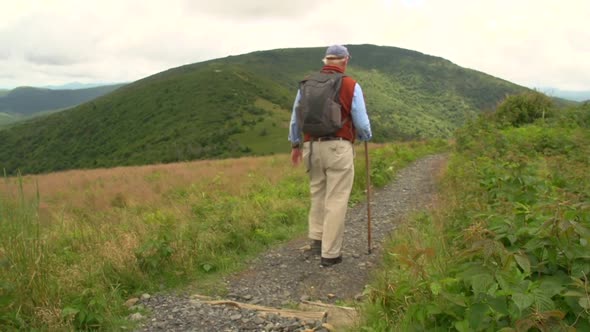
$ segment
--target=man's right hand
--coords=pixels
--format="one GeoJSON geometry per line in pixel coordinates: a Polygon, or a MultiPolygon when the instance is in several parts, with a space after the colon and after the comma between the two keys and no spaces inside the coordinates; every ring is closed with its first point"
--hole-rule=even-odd
{"type": "Polygon", "coordinates": [[[291,152],[291,159],[293,166],[296,166],[301,162],[302,158],[302,152],[301,148],[293,148],[291,152]]]}

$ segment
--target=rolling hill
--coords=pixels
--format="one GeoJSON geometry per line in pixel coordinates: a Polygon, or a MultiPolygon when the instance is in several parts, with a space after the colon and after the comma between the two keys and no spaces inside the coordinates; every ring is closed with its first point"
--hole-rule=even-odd
{"type": "Polygon", "coordinates": [[[68,90],[55,90],[43,88],[27,87],[21,87],[1,93],[0,91],[0,112],[8,113],[23,116],[31,116],[43,112],[67,108],[81,104],[111,92],[122,86],[122,84],[117,84],[84,89],[68,90]]]}
{"type": "MultiPolygon", "coordinates": [[[[91,168],[173,162],[187,160],[269,154],[288,151],[287,135],[290,112],[298,81],[307,74],[319,69],[325,47],[261,51],[202,62],[170,69],[122,87],[111,93],[71,109],[17,125],[0,132],[0,167],[10,172],[37,173],[76,168],[91,168]]],[[[357,79],[363,88],[376,141],[434,137],[447,137],[468,118],[480,111],[493,108],[507,95],[527,90],[522,87],[477,71],[460,67],[442,58],[400,48],[369,45],[349,45],[353,58],[346,73],[357,79]]]]}
{"type": "Polygon", "coordinates": [[[1,127],[6,124],[13,122],[15,120],[15,116],[5,113],[1,113],[0,111],[0,127],[1,127]]]}

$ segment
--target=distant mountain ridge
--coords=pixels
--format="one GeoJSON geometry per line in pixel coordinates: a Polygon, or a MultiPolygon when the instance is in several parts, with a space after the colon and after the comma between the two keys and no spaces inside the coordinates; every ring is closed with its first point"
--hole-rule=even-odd
{"type": "MultiPolygon", "coordinates": [[[[290,114],[298,82],[308,74],[320,69],[325,48],[296,48],[261,51],[202,62],[170,69],[124,86],[108,94],[76,107],[0,131],[0,166],[13,174],[18,168],[24,173],[48,172],[76,168],[89,168],[162,163],[199,159],[220,158],[287,152],[290,148],[287,137],[290,114]]],[[[445,59],[395,47],[368,45],[347,45],[353,57],[346,72],[362,85],[376,141],[422,138],[449,137],[456,128],[483,110],[491,110],[507,95],[521,92],[529,89],[477,71],[460,67],[445,59]]]]}
{"type": "Polygon", "coordinates": [[[41,88],[45,88],[55,90],[72,90],[85,89],[97,87],[117,85],[122,85],[127,84],[129,83],[87,83],[73,82],[69,82],[71,83],[67,83],[59,85],[50,85],[39,87],[41,88]]]}
{"type": "Polygon", "coordinates": [[[588,100],[590,100],[590,90],[564,90],[552,88],[542,88],[538,90],[543,92],[549,96],[553,96],[570,100],[574,101],[581,102],[588,100]]]}
{"type": "Polygon", "coordinates": [[[583,102],[587,100],[590,100],[590,90],[586,91],[576,91],[560,90],[555,94],[558,96],[568,99],[580,102],[583,102]]]}
{"type": "Polygon", "coordinates": [[[0,112],[22,116],[30,116],[45,111],[62,109],[76,106],[111,92],[123,86],[123,84],[110,85],[83,89],[71,90],[55,90],[43,88],[29,87],[19,87],[8,91],[0,95],[0,112]]]}

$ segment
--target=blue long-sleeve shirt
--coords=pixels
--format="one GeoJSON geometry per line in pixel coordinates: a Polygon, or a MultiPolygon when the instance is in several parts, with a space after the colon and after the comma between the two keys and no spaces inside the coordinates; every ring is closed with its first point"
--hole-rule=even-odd
{"type": "MultiPolygon", "coordinates": [[[[351,113],[353,124],[356,130],[357,138],[362,141],[367,141],[371,139],[372,135],[370,123],[367,112],[361,87],[357,82],[355,85],[351,108],[351,113]]],[[[301,134],[299,130],[298,121],[296,113],[296,109],[299,103],[301,97],[299,89],[298,91],[293,106],[289,130],[288,140],[293,144],[297,144],[302,142],[301,134]]]]}

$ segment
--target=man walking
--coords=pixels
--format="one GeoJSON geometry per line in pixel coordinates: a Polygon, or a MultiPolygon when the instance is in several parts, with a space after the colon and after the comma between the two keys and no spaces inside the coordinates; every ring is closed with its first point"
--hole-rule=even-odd
{"type": "Polygon", "coordinates": [[[339,45],[334,45],[327,48],[323,61],[324,65],[320,72],[311,75],[301,82],[294,104],[290,123],[289,138],[292,145],[291,159],[293,164],[297,165],[303,160],[310,177],[311,207],[309,213],[309,237],[312,241],[311,247],[314,254],[321,255],[321,267],[327,267],[342,262],[342,248],[345,218],[354,177],[353,144],[355,138],[366,141],[372,137],[370,124],[361,87],[355,80],[344,74],[351,57],[346,47],[339,45]]]}

